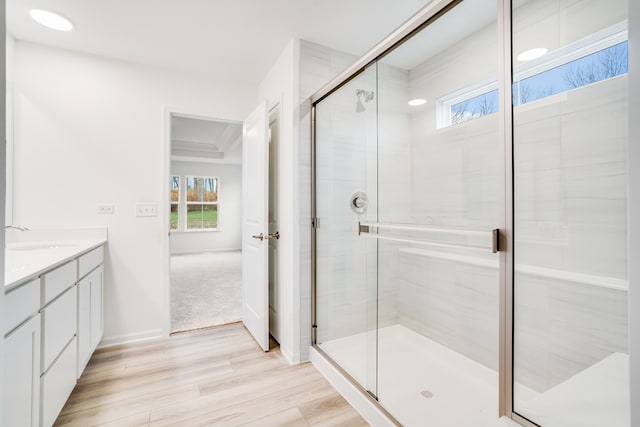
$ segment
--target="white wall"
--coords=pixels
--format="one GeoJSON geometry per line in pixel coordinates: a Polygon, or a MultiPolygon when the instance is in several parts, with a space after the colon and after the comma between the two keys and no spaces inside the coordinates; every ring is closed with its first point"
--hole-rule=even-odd
{"type": "Polygon", "coordinates": [[[156,202],[160,211],[165,207],[164,192],[168,194],[163,153],[163,129],[167,105],[183,112],[229,120],[242,120],[254,103],[255,90],[192,76],[177,74],[154,68],[16,41],[15,54],[16,65],[15,80],[15,222],[32,227],[61,227],[106,226],[110,230],[105,273],[105,344],[159,336],[168,333],[168,270],[163,263],[167,239],[162,217],[135,218],[135,204],[139,202],[156,202]],[[114,215],[96,215],[96,205],[100,203],[114,203],[114,215]]]}
{"type": "Polygon", "coordinates": [[[202,252],[207,251],[233,251],[242,250],[242,167],[238,165],[194,162],[171,161],[171,174],[181,176],[181,183],[185,176],[204,176],[217,177],[219,181],[218,200],[218,231],[197,231],[171,232],[171,254],[202,252]]]}
{"type": "Polygon", "coordinates": [[[279,244],[280,301],[278,305],[281,309],[281,325],[280,344],[282,353],[292,364],[301,362],[300,321],[300,287],[299,278],[300,254],[299,227],[300,215],[298,201],[299,176],[298,159],[298,72],[299,40],[291,40],[283,51],[259,86],[257,102],[267,100],[268,109],[280,103],[280,126],[281,132],[279,165],[280,163],[279,216],[279,229],[281,237],[279,244]]]}

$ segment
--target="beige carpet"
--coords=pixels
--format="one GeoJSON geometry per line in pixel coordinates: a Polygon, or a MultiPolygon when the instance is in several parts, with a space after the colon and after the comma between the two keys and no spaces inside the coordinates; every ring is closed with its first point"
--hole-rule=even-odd
{"type": "Polygon", "coordinates": [[[172,332],[182,331],[223,324],[241,320],[241,276],[242,252],[226,252],[214,253],[202,253],[171,256],[171,304],[172,332]]]}

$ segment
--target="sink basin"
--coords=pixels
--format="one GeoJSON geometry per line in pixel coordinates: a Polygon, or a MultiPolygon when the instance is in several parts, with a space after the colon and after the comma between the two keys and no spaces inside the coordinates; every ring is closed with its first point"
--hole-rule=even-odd
{"type": "Polygon", "coordinates": [[[41,250],[62,248],[76,246],[72,243],[60,242],[22,242],[9,244],[6,247],[7,250],[16,251],[26,251],[41,250]]]}

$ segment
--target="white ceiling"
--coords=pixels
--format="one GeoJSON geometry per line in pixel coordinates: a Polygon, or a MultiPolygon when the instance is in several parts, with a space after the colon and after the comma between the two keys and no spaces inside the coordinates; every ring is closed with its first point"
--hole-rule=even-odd
{"type": "Polygon", "coordinates": [[[241,163],[241,155],[242,125],[238,123],[228,122],[175,115],[171,116],[171,148],[173,160],[225,163],[241,163]]]}
{"type": "Polygon", "coordinates": [[[225,82],[252,85],[259,83],[290,39],[297,37],[357,55],[363,54],[426,4],[428,0],[167,0],[7,0],[7,25],[9,33],[17,39],[195,74],[205,75],[225,82]],[[27,12],[32,8],[43,8],[63,14],[75,24],[75,30],[65,33],[49,30],[32,21],[27,12]]]}

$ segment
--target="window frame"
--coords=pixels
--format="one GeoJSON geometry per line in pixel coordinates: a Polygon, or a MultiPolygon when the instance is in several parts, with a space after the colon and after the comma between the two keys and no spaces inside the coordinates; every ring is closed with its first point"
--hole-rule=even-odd
{"type": "Polygon", "coordinates": [[[171,175],[170,178],[169,207],[170,209],[170,224],[169,231],[180,231],[180,217],[181,219],[180,210],[180,204],[182,196],[182,177],[179,175],[171,175]],[[178,200],[179,201],[175,202],[171,199],[171,195],[174,188],[173,185],[173,179],[177,179],[178,185],[177,189],[178,193],[178,200]],[[177,217],[176,226],[174,229],[172,226],[171,216],[172,210],[173,205],[177,206],[176,207],[177,217]]]}

